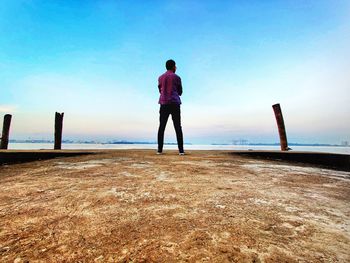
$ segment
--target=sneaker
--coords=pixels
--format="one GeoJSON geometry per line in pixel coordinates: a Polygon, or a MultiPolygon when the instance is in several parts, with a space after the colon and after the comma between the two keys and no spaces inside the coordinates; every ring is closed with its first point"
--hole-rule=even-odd
{"type": "Polygon", "coordinates": [[[155,154],[159,155],[164,154],[162,152],[158,152],[155,154]]]}
{"type": "Polygon", "coordinates": [[[179,155],[182,156],[186,154],[184,152],[180,152],[179,155]]]}

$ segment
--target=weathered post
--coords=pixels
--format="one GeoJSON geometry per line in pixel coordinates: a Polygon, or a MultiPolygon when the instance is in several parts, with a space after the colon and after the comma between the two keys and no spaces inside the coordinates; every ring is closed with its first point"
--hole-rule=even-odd
{"type": "Polygon", "coordinates": [[[286,131],[285,127],[282,113],[281,109],[280,104],[276,104],[272,106],[274,111],[275,116],[277,123],[279,133],[280,141],[281,151],[288,151],[288,144],[287,140],[286,131]]]}
{"type": "Polygon", "coordinates": [[[1,141],[0,149],[8,149],[9,135],[10,127],[12,116],[13,115],[7,114],[4,116],[3,127],[1,141]]]}
{"type": "Polygon", "coordinates": [[[56,112],[55,115],[55,129],[54,138],[55,136],[54,148],[55,150],[59,150],[61,149],[62,139],[62,135],[63,119],[64,113],[60,113],[56,112]]]}

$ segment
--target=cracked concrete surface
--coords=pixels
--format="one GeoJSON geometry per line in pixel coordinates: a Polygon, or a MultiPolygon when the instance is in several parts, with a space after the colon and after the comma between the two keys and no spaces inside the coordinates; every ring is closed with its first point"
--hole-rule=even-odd
{"type": "Polygon", "coordinates": [[[193,151],[184,156],[179,156],[174,152],[170,151],[163,155],[157,155],[151,150],[117,150],[93,155],[55,159],[0,167],[0,262],[195,262],[350,262],[350,173],[272,161],[265,161],[231,155],[223,151],[193,151]]]}

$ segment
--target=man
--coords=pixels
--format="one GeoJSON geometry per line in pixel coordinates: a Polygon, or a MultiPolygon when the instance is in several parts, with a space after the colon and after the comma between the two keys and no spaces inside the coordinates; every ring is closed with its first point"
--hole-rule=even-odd
{"type": "Polygon", "coordinates": [[[183,142],[183,136],[181,124],[180,110],[180,106],[181,102],[180,97],[182,94],[182,89],[181,78],[175,74],[176,70],[176,64],[174,60],[171,59],[166,62],[166,67],[167,71],[162,75],[158,79],[158,87],[160,95],[159,101],[160,107],[160,122],[158,132],[158,150],[157,154],[162,154],[163,149],[164,137],[164,133],[168,118],[170,114],[171,114],[176,134],[179,152],[180,155],[184,155],[183,142]]]}

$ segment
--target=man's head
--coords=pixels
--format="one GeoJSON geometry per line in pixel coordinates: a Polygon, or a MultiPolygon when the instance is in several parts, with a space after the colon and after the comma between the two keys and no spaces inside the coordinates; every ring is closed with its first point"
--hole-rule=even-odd
{"type": "Polygon", "coordinates": [[[176,64],[174,60],[170,59],[171,60],[166,61],[166,69],[168,70],[172,70],[175,74],[176,68],[176,64]]]}

